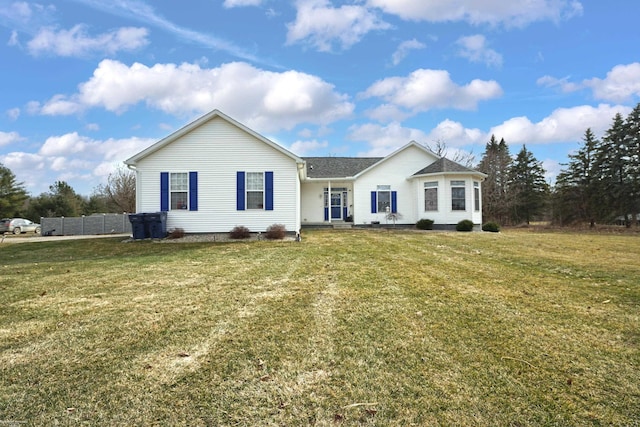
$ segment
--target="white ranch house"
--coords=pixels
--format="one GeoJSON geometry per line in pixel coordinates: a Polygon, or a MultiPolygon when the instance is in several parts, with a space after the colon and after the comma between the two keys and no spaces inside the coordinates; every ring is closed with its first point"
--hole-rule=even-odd
{"type": "Polygon", "coordinates": [[[236,226],[244,226],[255,232],[264,231],[272,224],[282,224],[290,231],[295,232],[306,226],[328,226],[345,223],[357,226],[392,223],[394,213],[397,224],[414,224],[425,217],[435,221],[434,228],[449,228],[464,218],[480,224],[482,220],[481,188],[484,174],[438,156],[413,140],[387,157],[378,158],[334,157],[300,157],[215,109],[125,161],[136,173],[136,212],[167,211],[167,229],[181,228],[188,233],[210,233],[227,232],[236,226]]]}

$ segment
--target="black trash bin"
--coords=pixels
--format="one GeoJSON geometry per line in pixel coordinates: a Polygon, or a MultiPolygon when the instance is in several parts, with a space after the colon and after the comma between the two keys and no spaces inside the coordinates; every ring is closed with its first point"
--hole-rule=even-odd
{"type": "Polygon", "coordinates": [[[136,214],[129,214],[129,220],[132,227],[132,231],[133,239],[144,239],[148,237],[147,234],[145,220],[145,213],[138,213],[136,214]]]}
{"type": "Polygon", "coordinates": [[[145,221],[147,225],[149,233],[149,237],[156,239],[162,239],[166,237],[166,222],[167,212],[157,212],[155,213],[147,213],[145,216],[145,221]]]}

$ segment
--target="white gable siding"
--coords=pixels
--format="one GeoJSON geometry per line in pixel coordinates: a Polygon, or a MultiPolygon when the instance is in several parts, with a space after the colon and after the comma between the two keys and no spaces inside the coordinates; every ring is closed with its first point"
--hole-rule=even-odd
{"type": "Polygon", "coordinates": [[[414,223],[419,220],[413,181],[408,179],[411,175],[437,160],[434,156],[415,146],[410,146],[370,169],[354,182],[354,224],[369,224],[373,221],[378,221],[382,224],[392,221],[387,221],[385,213],[371,213],[371,191],[376,191],[378,185],[390,185],[392,191],[397,191],[397,211],[400,216],[398,222],[407,224],[414,223]]]}
{"type": "Polygon", "coordinates": [[[167,217],[167,228],[182,228],[189,233],[212,232],[227,232],[237,225],[248,227],[252,231],[262,231],[274,223],[283,224],[290,231],[298,231],[300,226],[300,187],[295,160],[221,118],[216,117],[139,161],[137,165],[137,212],[155,212],[160,210],[160,172],[198,172],[198,211],[169,210],[167,217]],[[237,171],[254,172],[274,171],[274,211],[258,210],[236,211],[236,175],[237,171]]]}

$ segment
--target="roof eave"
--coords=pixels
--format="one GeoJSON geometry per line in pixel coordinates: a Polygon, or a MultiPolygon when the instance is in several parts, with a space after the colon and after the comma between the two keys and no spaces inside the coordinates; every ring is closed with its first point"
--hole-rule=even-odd
{"type": "Polygon", "coordinates": [[[470,175],[484,179],[488,176],[482,172],[476,171],[446,171],[444,172],[440,172],[426,173],[413,175],[408,179],[412,179],[424,177],[429,177],[447,175],[445,176],[458,175],[470,175]]]}
{"type": "Polygon", "coordinates": [[[321,178],[317,177],[308,177],[304,180],[306,181],[315,182],[338,181],[353,181],[356,179],[353,177],[326,177],[321,178]]]}

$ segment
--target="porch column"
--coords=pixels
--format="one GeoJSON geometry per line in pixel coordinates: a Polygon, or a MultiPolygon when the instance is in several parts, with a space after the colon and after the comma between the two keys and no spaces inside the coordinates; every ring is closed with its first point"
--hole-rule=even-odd
{"type": "Polygon", "coordinates": [[[331,196],[331,181],[328,181],[328,193],[327,198],[328,216],[328,220],[330,224],[332,221],[332,215],[331,196]]]}

